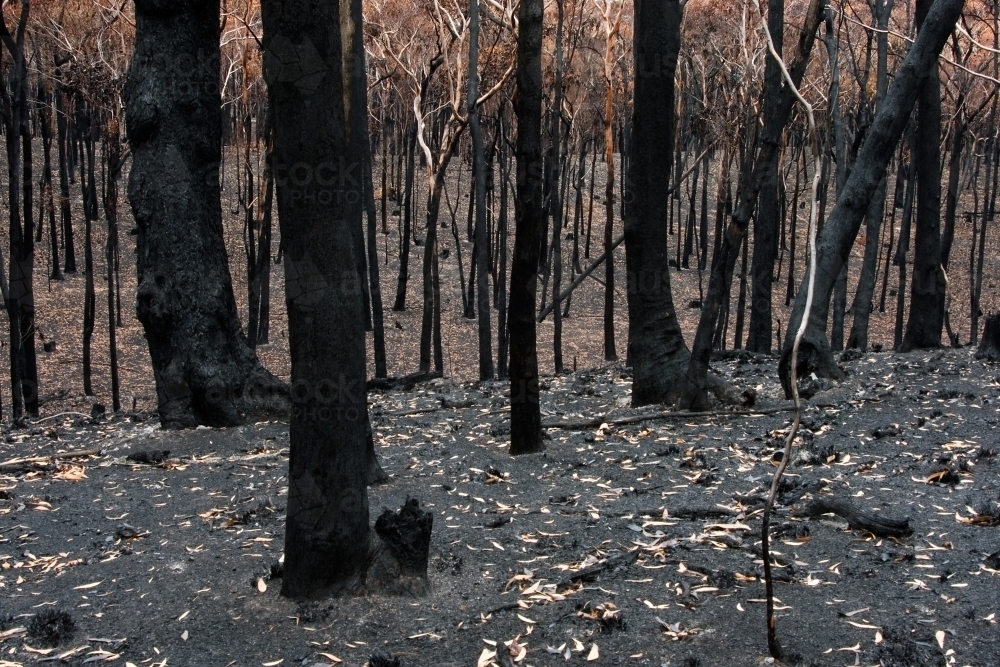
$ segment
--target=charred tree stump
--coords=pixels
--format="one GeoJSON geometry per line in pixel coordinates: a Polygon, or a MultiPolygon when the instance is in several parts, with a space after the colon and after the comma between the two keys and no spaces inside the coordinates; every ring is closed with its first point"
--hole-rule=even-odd
{"type": "Polygon", "coordinates": [[[1000,361],[1000,312],[996,312],[988,315],[986,319],[982,336],[976,352],[976,358],[980,360],[984,358],[992,362],[1000,361]]]}
{"type": "Polygon", "coordinates": [[[376,521],[374,528],[379,540],[375,547],[373,564],[368,576],[368,586],[370,590],[398,595],[405,594],[420,596],[429,592],[430,586],[427,574],[429,551],[433,520],[433,513],[421,509],[418,500],[410,497],[396,513],[386,509],[376,521]]]}

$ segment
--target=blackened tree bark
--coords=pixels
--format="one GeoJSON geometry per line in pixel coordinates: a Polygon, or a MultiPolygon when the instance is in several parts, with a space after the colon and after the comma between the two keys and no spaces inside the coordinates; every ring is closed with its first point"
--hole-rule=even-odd
{"type": "MultiPolygon", "coordinates": [[[[915,157],[917,166],[917,194],[915,247],[909,317],[900,350],[904,352],[917,348],[940,347],[944,318],[944,303],[947,286],[941,264],[941,152],[940,147],[941,113],[940,79],[935,65],[920,92],[917,104],[915,157]]],[[[915,20],[919,32],[934,0],[917,0],[915,7],[915,20]]]]}
{"type": "MultiPolygon", "coordinates": [[[[774,265],[777,257],[780,204],[778,197],[779,163],[780,150],[770,150],[761,166],[760,183],[757,212],[754,218],[754,247],[751,266],[752,281],[749,332],[746,348],[751,351],[770,353],[772,344],[772,288],[774,265]]],[[[784,84],[779,64],[769,53],[765,65],[763,100],[763,113],[768,116],[781,113],[780,101],[784,84]]],[[[783,49],[784,17],[784,0],[768,0],[767,27],[776,52],[781,56],[783,49]]],[[[767,117],[764,124],[774,123],[767,117]]],[[[779,140],[784,121],[778,135],[779,140]]]]}
{"type": "Polygon", "coordinates": [[[517,95],[516,109],[517,125],[516,155],[517,169],[515,207],[515,238],[511,268],[510,300],[508,314],[510,354],[511,455],[519,455],[543,450],[540,409],[535,311],[537,282],[543,211],[542,181],[544,177],[541,143],[542,103],[542,76],[541,65],[543,0],[522,0],[519,10],[516,83],[517,95]]]}
{"type": "MultiPolygon", "coordinates": [[[[334,178],[295,183],[281,178],[276,184],[285,273],[294,402],[290,427],[290,452],[283,595],[304,599],[359,592],[374,585],[372,567],[379,564],[377,543],[369,528],[366,467],[365,346],[363,302],[357,269],[355,228],[361,224],[361,208],[347,202],[346,174],[336,174],[352,154],[348,138],[350,77],[343,76],[342,20],[349,11],[349,2],[277,1],[262,2],[266,77],[274,120],[274,157],[277,172],[289,165],[309,165],[334,178]]],[[[408,502],[408,516],[429,542],[431,519],[408,502]]],[[[413,575],[417,585],[420,579],[420,557],[411,562],[395,562],[398,579],[413,575]]],[[[384,516],[375,526],[392,547],[392,531],[384,516]]]]}
{"type": "Polygon", "coordinates": [[[636,406],[673,401],[689,358],[672,299],[667,257],[667,222],[670,203],[670,177],[674,148],[674,76],[680,44],[680,7],[677,1],[636,0],[634,19],[634,43],[635,73],[632,130],[641,140],[633,145],[626,182],[624,226],[628,283],[627,295],[629,315],[629,354],[633,369],[632,404],[636,406]]]}
{"type": "Polygon", "coordinates": [[[258,415],[287,415],[287,388],[263,368],[241,332],[223,240],[218,169],[221,153],[221,120],[219,98],[219,0],[167,2],[159,0],[136,0],[136,43],[124,90],[127,132],[134,160],[128,184],[129,199],[138,228],[137,267],[137,315],[144,327],[153,365],[161,424],[168,428],[236,424],[258,415]]]}
{"type": "MultiPolygon", "coordinates": [[[[814,290],[814,306],[809,314],[809,325],[799,351],[799,378],[811,371],[827,377],[842,378],[843,373],[834,361],[825,333],[828,309],[834,283],[853,244],[871,200],[905,128],[921,87],[930,75],[937,72],[937,57],[961,13],[965,0],[936,0],[926,16],[921,30],[898,70],[883,106],[877,113],[849,177],[817,241],[817,269],[814,290]]],[[[806,291],[801,285],[786,332],[779,372],[787,396],[791,396],[789,360],[796,331],[804,314],[806,291]]]]}

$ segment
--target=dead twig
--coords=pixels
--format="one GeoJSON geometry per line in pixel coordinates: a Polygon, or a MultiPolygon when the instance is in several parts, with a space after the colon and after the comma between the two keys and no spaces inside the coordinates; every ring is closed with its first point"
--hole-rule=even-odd
{"type": "Polygon", "coordinates": [[[103,452],[102,448],[94,448],[80,451],[59,453],[45,456],[15,458],[0,462],[0,470],[10,467],[22,466],[26,464],[30,464],[45,463],[50,461],[99,455],[103,452]]]}

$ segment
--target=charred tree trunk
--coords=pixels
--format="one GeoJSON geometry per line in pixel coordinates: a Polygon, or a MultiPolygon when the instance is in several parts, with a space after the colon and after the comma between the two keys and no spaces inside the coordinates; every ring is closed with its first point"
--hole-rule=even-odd
{"type": "Polygon", "coordinates": [[[674,148],[674,75],[680,43],[681,10],[678,1],[659,2],[641,0],[636,3],[634,33],[635,74],[632,130],[638,139],[633,147],[626,181],[625,216],[626,271],[628,276],[629,352],[633,369],[632,406],[671,402],[676,398],[689,357],[673,304],[667,258],[667,223],[671,192],[669,187],[674,148]]]}
{"type": "MultiPolygon", "coordinates": [[[[289,485],[282,594],[294,598],[315,598],[381,587],[383,583],[411,580],[417,593],[426,590],[426,547],[430,537],[431,517],[410,504],[399,516],[383,516],[375,526],[384,544],[380,548],[369,527],[367,498],[364,316],[357,262],[356,228],[361,224],[361,208],[336,197],[324,204],[317,195],[320,184],[305,184],[312,192],[299,191],[288,181],[277,181],[279,216],[283,243],[294,402],[290,431],[289,485]],[[392,555],[399,552],[403,535],[418,535],[423,552],[408,560],[396,559],[389,569],[383,567],[382,548],[392,555]]],[[[347,133],[350,78],[342,75],[344,48],[340,33],[348,19],[348,3],[271,2],[262,3],[267,58],[265,68],[275,121],[274,152],[276,165],[346,163],[351,154],[347,133]],[[302,76],[297,53],[310,52],[330,71],[323,77],[302,76]]]]}
{"type": "Polygon", "coordinates": [[[903,205],[900,235],[893,259],[893,265],[898,267],[898,278],[896,294],[896,305],[893,338],[893,349],[898,350],[902,343],[904,328],[905,300],[907,283],[907,260],[910,249],[914,203],[916,196],[916,175],[917,169],[916,158],[915,133],[912,125],[908,138],[909,152],[909,161],[906,167],[908,173],[903,205]]]}
{"type": "Polygon", "coordinates": [[[511,456],[543,451],[539,396],[539,382],[535,317],[539,248],[543,214],[542,180],[544,176],[541,145],[542,103],[542,74],[541,65],[543,0],[522,0],[519,10],[516,85],[517,146],[516,211],[514,254],[512,259],[509,316],[510,352],[511,456]]]}
{"type": "MultiPolygon", "coordinates": [[[[780,208],[778,189],[780,151],[775,148],[769,151],[761,167],[757,212],[754,221],[754,248],[751,267],[752,277],[752,297],[747,349],[751,351],[770,353],[772,345],[772,289],[774,266],[777,257],[780,208]]],[[[781,113],[778,107],[784,84],[779,64],[769,54],[765,66],[765,85],[763,97],[764,114],[781,113]]],[[[784,0],[769,0],[767,19],[769,33],[776,52],[781,56],[783,48],[784,16],[784,0]]],[[[773,139],[780,140],[781,127],[773,139]]]]}
{"type": "MultiPolygon", "coordinates": [[[[935,65],[922,87],[917,102],[916,128],[917,196],[915,240],[910,312],[900,350],[904,352],[917,348],[940,347],[944,318],[944,307],[946,284],[941,262],[941,153],[940,146],[941,112],[940,79],[935,65]]],[[[919,32],[934,0],[916,0],[915,19],[919,32]]]]}
{"type": "Polygon", "coordinates": [[[128,186],[129,198],[137,226],[137,317],[143,325],[152,358],[161,424],[166,428],[237,424],[256,416],[288,414],[287,388],[263,368],[241,332],[223,238],[218,170],[221,157],[221,122],[218,88],[219,56],[219,0],[177,2],[166,8],[156,0],[136,0],[136,45],[124,89],[127,131],[133,160],[128,186]],[[193,68],[178,53],[201,54],[203,67],[193,68]]]}

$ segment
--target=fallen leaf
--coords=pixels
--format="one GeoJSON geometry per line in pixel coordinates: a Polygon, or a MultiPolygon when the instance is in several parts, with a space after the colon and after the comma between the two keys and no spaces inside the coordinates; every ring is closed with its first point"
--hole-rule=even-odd
{"type": "Polygon", "coordinates": [[[935,632],[935,638],[937,642],[942,650],[944,649],[945,639],[945,632],[940,630],[935,632]]]}
{"type": "Polygon", "coordinates": [[[102,580],[100,581],[94,582],[78,586],[72,590],[86,590],[94,588],[100,585],[104,581],[102,580]]]}
{"type": "Polygon", "coordinates": [[[851,621],[848,621],[848,625],[849,624],[857,628],[864,629],[872,629],[879,630],[881,627],[869,624],[864,624],[851,621]]]}
{"type": "Polygon", "coordinates": [[[261,593],[265,593],[267,589],[267,585],[263,578],[258,578],[256,585],[257,590],[261,593]]]}
{"type": "Polygon", "coordinates": [[[595,642],[591,647],[586,659],[588,661],[594,661],[598,660],[599,656],[599,651],[598,646],[595,642]]]}
{"type": "Polygon", "coordinates": [[[496,651],[484,648],[478,659],[477,663],[477,667],[487,667],[496,655],[496,651]]]}

